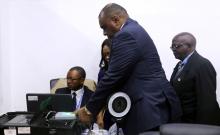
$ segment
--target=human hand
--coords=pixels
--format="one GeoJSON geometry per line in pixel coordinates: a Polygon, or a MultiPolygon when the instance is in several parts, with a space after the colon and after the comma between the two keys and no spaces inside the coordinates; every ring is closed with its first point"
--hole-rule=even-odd
{"type": "Polygon", "coordinates": [[[102,117],[98,115],[97,118],[96,124],[97,123],[99,127],[99,129],[103,129],[104,128],[104,124],[103,117],[102,117]]]}
{"type": "Polygon", "coordinates": [[[97,116],[97,121],[96,122],[98,125],[100,129],[104,129],[104,115],[105,109],[102,109],[97,116]]]}
{"type": "Polygon", "coordinates": [[[92,121],[93,117],[92,119],[92,114],[88,112],[89,111],[85,108],[87,107],[83,107],[81,108],[75,112],[81,122],[87,125],[90,125],[92,121]]]}

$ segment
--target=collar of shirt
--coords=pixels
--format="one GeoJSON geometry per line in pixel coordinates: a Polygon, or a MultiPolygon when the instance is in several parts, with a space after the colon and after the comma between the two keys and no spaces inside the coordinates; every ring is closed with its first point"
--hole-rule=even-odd
{"type": "Polygon", "coordinates": [[[194,52],[194,51],[190,53],[181,63],[181,64],[185,65],[186,64],[188,60],[194,52]]]}
{"type": "Polygon", "coordinates": [[[122,29],[125,23],[121,25],[123,26],[120,27],[120,31],[122,29]]]}
{"type": "Polygon", "coordinates": [[[84,92],[84,87],[82,87],[82,88],[76,91],[72,90],[71,91],[71,95],[74,91],[76,94],[76,109],[79,109],[81,104],[84,92]]]}

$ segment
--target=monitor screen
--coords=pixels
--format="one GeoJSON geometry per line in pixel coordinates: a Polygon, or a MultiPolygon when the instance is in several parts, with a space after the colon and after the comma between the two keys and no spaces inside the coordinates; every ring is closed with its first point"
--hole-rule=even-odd
{"type": "Polygon", "coordinates": [[[35,112],[33,113],[40,112],[54,111],[59,112],[69,112],[73,111],[73,102],[71,94],[58,94],[34,93],[28,93],[27,95],[26,93],[27,111],[30,112],[35,112]]]}

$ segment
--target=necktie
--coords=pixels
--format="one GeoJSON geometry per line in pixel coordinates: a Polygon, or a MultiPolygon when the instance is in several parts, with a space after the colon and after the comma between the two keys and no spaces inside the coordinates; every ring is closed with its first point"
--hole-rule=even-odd
{"type": "Polygon", "coordinates": [[[72,94],[73,106],[73,111],[75,111],[76,107],[76,93],[74,91],[72,94]]]}
{"type": "Polygon", "coordinates": [[[178,72],[183,69],[184,63],[180,62],[182,63],[179,63],[178,68],[178,72]]]}
{"type": "Polygon", "coordinates": [[[176,73],[175,77],[177,77],[180,73],[182,70],[184,66],[184,63],[180,62],[178,65],[178,71],[176,73]]]}

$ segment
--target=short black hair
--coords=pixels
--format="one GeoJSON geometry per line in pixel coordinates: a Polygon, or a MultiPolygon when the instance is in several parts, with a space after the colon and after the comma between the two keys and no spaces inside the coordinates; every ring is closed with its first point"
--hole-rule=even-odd
{"type": "Polygon", "coordinates": [[[81,76],[81,77],[85,79],[86,77],[86,72],[85,71],[82,67],[78,66],[74,66],[76,67],[72,67],[69,71],[73,71],[74,70],[78,71],[81,76]]]}
{"type": "Polygon", "coordinates": [[[196,45],[196,39],[193,34],[192,34],[188,32],[182,32],[178,34],[174,37],[174,39],[180,37],[184,36],[188,36],[189,38],[188,39],[190,40],[187,40],[187,44],[191,45],[189,46],[191,47],[195,47],[196,45]]]}
{"type": "Polygon", "coordinates": [[[103,12],[105,16],[110,17],[115,14],[124,16],[128,16],[128,14],[126,10],[126,9],[119,5],[115,3],[110,3],[106,5],[101,11],[99,15],[99,18],[103,12]]]}

